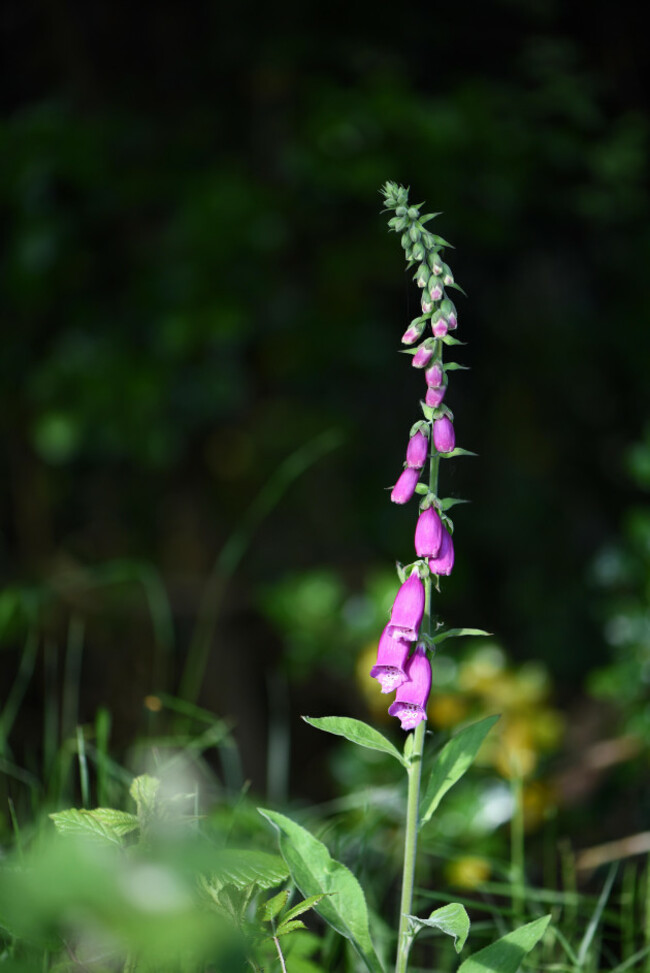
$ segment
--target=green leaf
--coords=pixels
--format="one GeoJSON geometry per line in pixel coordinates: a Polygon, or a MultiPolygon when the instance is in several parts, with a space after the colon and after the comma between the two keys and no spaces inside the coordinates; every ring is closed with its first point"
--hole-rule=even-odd
{"type": "Polygon", "coordinates": [[[421,817],[421,825],[425,824],[431,817],[445,794],[464,774],[471,765],[486,735],[499,718],[499,716],[490,716],[463,729],[448,741],[437,756],[428,783],[422,804],[425,810],[421,817]]]}
{"type": "Polygon", "coordinates": [[[265,902],[260,911],[262,921],[269,921],[277,916],[285,907],[290,894],[290,889],[285,889],[265,902]]]}
{"type": "Polygon", "coordinates": [[[283,860],[280,856],[252,849],[240,849],[228,848],[220,851],[218,870],[210,876],[210,884],[218,890],[226,885],[232,885],[239,889],[255,884],[262,890],[272,888],[283,882],[288,876],[289,872],[283,860]]]}
{"type": "Polygon", "coordinates": [[[465,366],[456,362],[449,362],[444,365],[445,371],[466,370],[470,370],[470,366],[465,366]]]}
{"type": "Polygon", "coordinates": [[[157,795],[160,785],[160,780],[147,774],[135,777],[132,783],[129,792],[136,804],[138,819],[147,818],[151,816],[155,810],[157,795]]]}
{"type": "Polygon", "coordinates": [[[483,630],[472,628],[457,628],[443,631],[433,636],[432,640],[435,644],[439,644],[450,638],[466,636],[489,636],[493,634],[483,630]]]}
{"type": "Polygon", "coordinates": [[[111,808],[97,808],[88,812],[93,818],[112,829],[115,833],[121,837],[132,832],[138,828],[139,824],[137,816],[131,813],[111,808]]]}
{"type": "Polygon", "coordinates": [[[425,495],[429,492],[429,488],[428,484],[424,483],[418,483],[415,488],[415,492],[421,495],[425,495]]]}
{"type": "Polygon", "coordinates": [[[378,731],[362,721],[344,717],[332,717],[314,718],[303,716],[304,721],[317,728],[333,734],[341,736],[354,743],[366,748],[389,754],[399,761],[402,765],[406,766],[405,760],[393,744],[378,731]]]}
{"type": "Polygon", "coordinates": [[[455,338],[449,334],[447,334],[440,339],[445,345],[450,346],[462,346],[466,345],[466,343],[455,338]]]}
{"type": "Polygon", "coordinates": [[[501,938],[494,943],[474,954],[464,961],[458,969],[459,973],[517,973],[521,963],[524,958],[541,938],[547,927],[551,917],[547,915],[525,925],[501,938]]]}
{"type": "Polygon", "coordinates": [[[319,894],[308,897],[289,910],[283,918],[283,923],[288,920],[292,919],[315,907],[315,906],[324,897],[326,893],[319,893],[319,894]]]}
{"type": "Polygon", "coordinates": [[[464,907],[458,903],[450,903],[431,913],[427,920],[414,916],[408,916],[409,922],[409,927],[413,937],[423,928],[427,927],[439,930],[446,934],[454,937],[454,945],[456,952],[460,953],[467,939],[470,926],[469,917],[464,907]]]}
{"type": "Polygon", "coordinates": [[[440,510],[445,511],[459,504],[469,503],[470,501],[465,499],[457,498],[445,498],[439,501],[440,510]]]}
{"type": "Polygon", "coordinates": [[[348,868],[331,857],[325,845],[303,828],[284,815],[266,809],[258,808],[259,812],[278,830],[280,838],[280,850],[290,870],[292,879],[305,897],[326,893],[331,893],[318,904],[316,910],[331,927],[350,941],[364,961],[370,973],[384,973],[370,937],[368,914],[364,893],[357,879],[348,868]]]}
{"type": "Polygon", "coordinates": [[[121,846],[121,841],[117,832],[109,825],[94,817],[92,812],[81,809],[70,809],[59,812],[55,812],[49,815],[59,833],[63,835],[86,838],[114,845],[121,846]]]}
{"type": "Polygon", "coordinates": [[[305,923],[300,920],[294,920],[292,921],[283,921],[279,927],[275,930],[275,936],[278,937],[288,934],[299,929],[306,929],[305,923]]]}
{"type": "Polygon", "coordinates": [[[455,449],[450,452],[443,454],[445,458],[453,458],[459,456],[469,456],[476,457],[478,454],[474,452],[464,449],[460,447],[456,447],[455,449]]]}

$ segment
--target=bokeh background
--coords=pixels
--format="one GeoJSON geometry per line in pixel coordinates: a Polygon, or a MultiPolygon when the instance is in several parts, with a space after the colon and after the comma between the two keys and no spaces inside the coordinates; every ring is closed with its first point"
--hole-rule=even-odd
{"type": "Polygon", "coordinates": [[[469,299],[459,298],[459,360],[472,371],[453,373],[449,395],[460,445],[479,454],[444,466],[443,492],[472,500],[455,511],[457,565],[438,602],[445,621],[495,632],[487,647],[457,642],[440,664],[436,721],[445,729],[468,714],[473,692],[490,713],[514,707],[525,773],[537,773],[545,746],[553,753],[556,795],[570,779],[586,821],[599,800],[598,835],[609,839],[644,828],[650,802],[643,784],[650,670],[650,523],[646,510],[650,483],[648,69],[641,6],[523,0],[368,11],[352,4],[195,4],[8,3],[4,7],[0,142],[1,279],[0,430],[0,624],[5,710],[4,785],[16,800],[76,724],[92,727],[98,709],[110,714],[112,752],[123,755],[137,738],[164,731],[168,696],[194,701],[233,723],[244,775],[257,793],[323,799],[347,783],[343,764],[323,771],[327,743],[298,721],[299,713],[367,715],[376,712],[359,665],[381,630],[395,585],[394,561],[411,559],[415,509],[391,507],[386,490],[401,469],[408,430],[418,416],[422,379],[396,351],[418,301],[396,237],[388,233],[377,190],[388,178],[411,185],[412,198],[442,212],[434,228],[458,248],[447,256],[469,299]],[[531,727],[522,716],[537,706],[555,714],[531,727]],[[606,756],[584,757],[605,739],[613,746],[606,756]]]}

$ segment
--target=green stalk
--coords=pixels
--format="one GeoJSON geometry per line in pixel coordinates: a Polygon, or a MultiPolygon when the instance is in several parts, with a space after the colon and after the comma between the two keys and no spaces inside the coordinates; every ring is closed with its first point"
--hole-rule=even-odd
{"type": "MultiPolygon", "coordinates": [[[[407,772],[408,780],[405,838],[397,954],[395,969],[395,973],[406,973],[411,943],[407,918],[412,912],[413,894],[419,821],[419,802],[424,744],[426,729],[426,719],[415,728],[413,739],[413,746],[407,772]]],[[[431,444],[429,479],[429,492],[437,496],[440,457],[431,444]]],[[[429,574],[424,580],[425,590],[425,609],[422,628],[431,635],[431,596],[432,580],[429,574]]],[[[430,432],[432,442],[432,425],[430,432]]]]}

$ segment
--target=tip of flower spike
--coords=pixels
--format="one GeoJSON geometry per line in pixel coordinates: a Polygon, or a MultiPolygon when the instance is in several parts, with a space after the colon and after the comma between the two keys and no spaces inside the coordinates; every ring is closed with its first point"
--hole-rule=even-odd
{"type": "Polygon", "coordinates": [[[418,724],[427,718],[425,710],[422,706],[412,703],[395,701],[388,709],[389,715],[395,716],[400,720],[402,730],[409,731],[420,725],[418,724]]]}

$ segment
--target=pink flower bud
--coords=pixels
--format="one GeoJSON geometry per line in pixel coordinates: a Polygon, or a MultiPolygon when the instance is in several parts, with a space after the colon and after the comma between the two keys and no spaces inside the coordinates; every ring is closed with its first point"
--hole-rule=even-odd
{"type": "Polygon", "coordinates": [[[417,431],[409,440],[406,453],[406,462],[408,467],[412,467],[419,470],[424,466],[428,455],[428,437],[421,431],[417,431]]]}
{"type": "Polygon", "coordinates": [[[432,324],[432,331],[435,337],[443,337],[447,334],[448,330],[448,321],[444,318],[440,318],[432,324]]]}
{"type": "Polygon", "coordinates": [[[401,586],[396,596],[391,612],[391,618],[386,630],[391,638],[409,641],[416,641],[418,637],[418,631],[423,617],[425,602],[425,593],[424,586],[417,572],[413,572],[401,586]]]}
{"type": "Polygon", "coordinates": [[[433,440],[436,450],[441,453],[450,453],[455,447],[455,433],[453,424],[447,414],[433,421],[433,440]]]}
{"type": "Polygon", "coordinates": [[[457,318],[456,313],[452,311],[448,316],[447,320],[448,324],[448,330],[455,330],[457,327],[457,318]]]}
{"type": "Polygon", "coordinates": [[[421,721],[426,720],[426,707],[431,687],[431,667],[424,646],[418,645],[415,652],[406,663],[405,671],[408,677],[397,689],[395,700],[389,708],[388,713],[399,718],[403,729],[408,731],[417,726],[421,721]]]}
{"type": "Polygon", "coordinates": [[[429,570],[434,574],[448,576],[450,575],[454,564],[454,550],[453,541],[451,536],[447,529],[443,527],[440,549],[436,557],[429,559],[429,570]]]}
{"type": "Polygon", "coordinates": [[[414,319],[404,333],[401,340],[405,344],[409,345],[412,344],[419,339],[422,334],[426,324],[426,321],[419,321],[418,319],[414,319]]]}
{"type": "Polygon", "coordinates": [[[431,387],[427,389],[425,400],[426,404],[436,409],[441,403],[444,398],[447,388],[446,386],[442,386],[435,388],[431,387]]]}
{"type": "Polygon", "coordinates": [[[426,342],[419,346],[413,358],[412,363],[413,367],[418,368],[425,368],[429,363],[433,355],[433,349],[426,344],[426,342]]]}
{"type": "Polygon", "coordinates": [[[372,668],[370,672],[371,677],[377,679],[381,686],[381,693],[387,693],[392,692],[408,678],[404,669],[411,647],[410,642],[404,640],[392,638],[388,633],[386,626],[379,640],[376,664],[372,668]]]}
{"type": "Polygon", "coordinates": [[[433,302],[427,299],[424,293],[421,300],[421,307],[424,314],[432,312],[433,308],[433,302]]]}
{"type": "Polygon", "coordinates": [[[436,557],[440,549],[442,538],[442,523],[436,508],[430,507],[420,513],[416,526],[414,544],[418,557],[436,557]]]}
{"type": "Polygon", "coordinates": [[[429,292],[432,300],[436,301],[441,299],[443,295],[443,289],[442,282],[439,280],[434,278],[430,283],[429,292]]]}
{"type": "Polygon", "coordinates": [[[439,362],[435,362],[431,367],[426,370],[425,375],[425,379],[428,387],[439,387],[443,385],[444,381],[444,370],[442,364],[439,362]]]}
{"type": "Polygon", "coordinates": [[[391,494],[391,501],[398,504],[403,504],[409,501],[413,496],[420,474],[419,470],[408,466],[402,473],[393,488],[391,494]]]}

